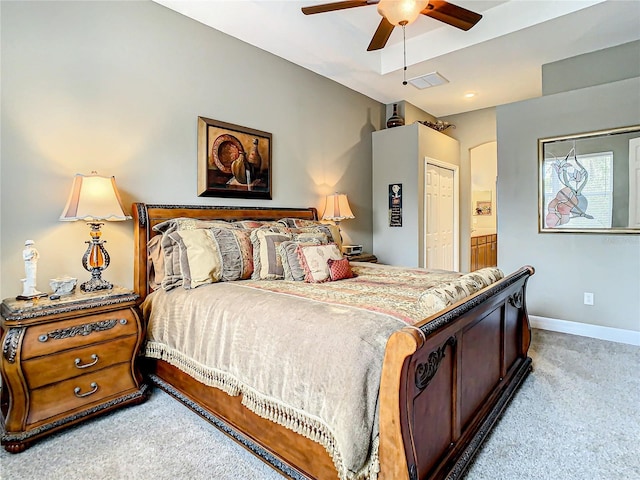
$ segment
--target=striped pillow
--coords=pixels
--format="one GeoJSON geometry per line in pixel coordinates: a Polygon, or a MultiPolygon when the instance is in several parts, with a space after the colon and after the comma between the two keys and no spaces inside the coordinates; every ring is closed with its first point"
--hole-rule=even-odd
{"type": "Polygon", "coordinates": [[[292,239],[291,235],[271,231],[268,229],[256,229],[251,232],[251,241],[253,249],[254,270],[251,278],[261,280],[276,280],[284,278],[284,271],[282,263],[282,259],[278,248],[281,243],[292,239]]]}

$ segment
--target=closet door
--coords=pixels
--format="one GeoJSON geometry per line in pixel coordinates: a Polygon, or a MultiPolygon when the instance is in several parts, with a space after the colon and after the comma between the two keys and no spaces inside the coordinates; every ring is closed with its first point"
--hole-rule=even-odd
{"type": "Polygon", "coordinates": [[[454,199],[454,183],[455,175],[453,170],[433,164],[427,163],[425,172],[426,228],[425,242],[426,260],[426,268],[451,270],[455,270],[454,249],[454,228],[455,224],[454,199]]]}

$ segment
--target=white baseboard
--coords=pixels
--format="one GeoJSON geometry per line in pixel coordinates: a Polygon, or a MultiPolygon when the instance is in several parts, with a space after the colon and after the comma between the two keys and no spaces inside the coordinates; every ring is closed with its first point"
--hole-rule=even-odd
{"type": "Polygon", "coordinates": [[[638,346],[640,346],[640,331],[627,330],[562,320],[544,317],[529,315],[531,327],[539,329],[588,337],[638,346]]]}

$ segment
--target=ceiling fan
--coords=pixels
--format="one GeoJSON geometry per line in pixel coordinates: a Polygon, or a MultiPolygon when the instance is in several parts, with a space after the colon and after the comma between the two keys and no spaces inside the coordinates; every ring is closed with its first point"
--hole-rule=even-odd
{"type": "Polygon", "coordinates": [[[383,17],[366,51],[382,49],[386,44],[395,26],[405,26],[416,20],[420,14],[428,16],[450,25],[466,31],[473,27],[482,17],[482,15],[450,3],[444,0],[347,0],[301,8],[302,12],[307,15],[365,6],[377,4],[378,13],[383,17]]]}

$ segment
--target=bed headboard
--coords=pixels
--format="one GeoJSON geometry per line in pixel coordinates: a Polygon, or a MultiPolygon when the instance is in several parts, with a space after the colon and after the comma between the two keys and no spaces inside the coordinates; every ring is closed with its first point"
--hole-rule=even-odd
{"type": "Polygon", "coordinates": [[[307,208],[236,207],[216,206],[176,205],[166,205],[135,203],[132,206],[132,214],[134,221],[134,290],[143,299],[150,293],[149,282],[150,265],[148,261],[147,246],[148,241],[157,233],[152,229],[155,225],[170,219],[183,217],[207,220],[274,220],[291,217],[313,220],[318,220],[317,210],[313,207],[307,208]]]}

